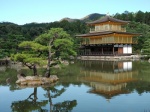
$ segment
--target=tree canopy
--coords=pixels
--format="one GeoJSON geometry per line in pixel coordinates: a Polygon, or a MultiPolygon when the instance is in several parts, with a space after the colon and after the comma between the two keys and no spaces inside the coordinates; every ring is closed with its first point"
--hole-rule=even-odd
{"type": "Polygon", "coordinates": [[[142,50],[142,53],[146,55],[149,55],[150,57],[150,38],[146,40],[143,46],[144,46],[142,50]]]}
{"type": "Polygon", "coordinates": [[[76,52],[74,51],[73,44],[73,40],[70,35],[61,28],[53,28],[47,32],[40,35],[33,41],[23,41],[23,42],[19,44],[19,48],[22,48],[22,51],[12,56],[12,60],[13,59],[16,61],[22,62],[25,65],[31,69],[33,69],[34,76],[35,75],[37,75],[36,65],[41,65],[43,64],[43,60],[48,60],[47,70],[49,74],[47,77],[51,76],[50,75],[50,67],[61,63],[61,60],[64,60],[69,59],[70,56],[76,56],[76,52]]]}
{"type": "Polygon", "coordinates": [[[54,55],[51,57],[56,58],[66,59],[70,57],[68,56],[76,56],[76,52],[74,50],[74,45],[73,40],[69,34],[61,28],[51,28],[51,30],[50,30],[46,33],[43,34],[39,36],[35,39],[36,42],[42,44],[40,45],[48,46],[50,40],[54,39],[51,44],[51,51],[53,54],[54,55]]]}

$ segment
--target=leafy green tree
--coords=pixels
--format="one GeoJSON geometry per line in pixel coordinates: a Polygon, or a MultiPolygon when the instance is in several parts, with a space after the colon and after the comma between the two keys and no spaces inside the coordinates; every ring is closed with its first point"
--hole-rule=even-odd
{"type": "Polygon", "coordinates": [[[129,14],[128,12],[128,21],[134,21],[135,17],[134,19],[134,13],[130,12],[129,14]]]}
{"type": "Polygon", "coordinates": [[[76,56],[76,53],[73,48],[74,44],[73,46],[73,41],[69,34],[68,34],[61,28],[50,28],[52,29],[48,31],[48,32],[41,35],[35,39],[36,42],[42,44],[40,45],[48,46],[48,59],[47,70],[45,74],[46,77],[49,77],[50,75],[50,67],[52,67],[53,66],[61,63],[61,60],[66,60],[70,58],[70,56],[76,56]]]}
{"type": "Polygon", "coordinates": [[[133,45],[134,51],[135,52],[139,53],[143,47],[145,41],[149,38],[150,38],[150,31],[149,33],[150,26],[146,24],[142,24],[138,22],[130,22],[127,26],[127,32],[139,33],[141,35],[137,37],[138,44],[133,45]]]}
{"type": "MultiPolygon", "coordinates": [[[[48,31],[49,29],[54,28],[63,28],[67,33],[71,35],[72,39],[72,42],[79,44],[76,37],[75,39],[75,36],[76,34],[87,33],[89,29],[85,22],[79,21],[69,22],[64,20],[64,21],[57,22],[45,23],[31,23],[23,25],[18,25],[13,23],[5,22],[0,23],[0,44],[1,42],[0,49],[0,58],[6,57],[7,56],[9,57],[10,55],[15,53],[18,52],[18,46],[17,46],[20,42],[25,41],[32,41],[38,36],[48,31]],[[15,37],[16,35],[17,37],[17,38],[15,37]]],[[[76,46],[76,51],[78,47],[79,46],[76,46]]],[[[21,48],[20,51],[22,50],[21,48]]]]}
{"type": "Polygon", "coordinates": [[[17,61],[24,63],[22,64],[33,70],[33,75],[36,76],[37,74],[37,70],[36,65],[41,65],[43,60],[44,60],[45,56],[44,57],[43,52],[47,51],[47,46],[44,46],[33,41],[25,41],[21,43],[20,42],[19,47],[24,49],[23,50],[21,53],[14,54],[16,55],[12,55],[12,60],[13,58],[16,62],[17,61]]]}
{"type": "Polygon", "coordinates": [[[76,53],[73,48],[73,44],[72,39],[69,34],[68,34],[61,28],[53,28],[46,33],[42,34],[35,39],[35,41],[25,41],[20,44],[19,45],[20,48],[23,48],[23,51],[20,53],[15,54],[13,57],[14,60],[22,62],[23,64],[33,70],[33,74],[36,75],[37,75],[37,69],[36,65],[39,65],[43,64],[43,60],[47,59],[48,61],[47,66],[47,70],[45,74],[46,77],[50,77],[50,67],[60,64],[62,60],[67,60],[71,57],[69,56],[76,56],[76,53]]]}
{"type": "Polygon", "coordinates": [[[150,55],[150,38],[146,40],[143,46],[142,53],[148,55],[150,55]]]}
{"type": "Polygon", "coordinates": [[[8,57],[12,54],[17,53],[19,49],[18,48],[18,44],[22,42],[22,41],[26,39],[21,35],[16,35],[10,34],[8,35],[2,35],[0,38],[0,44],[1,42],[0,47],[0,52],[1,50],[0,57],[2,58],[8,56],[8,57]]]}
{"type": "Polygon", "coordinates": [[[149,25],[150,25],[150,12],[145,12],[145,21],[144,22],[149,25]]]}
{"type": "Polygon", "coordinates": [[[141,11],[138,11],[136,14],[135,21],[137,22],[144,23],[145,15],[145,13],[141,11]]]}

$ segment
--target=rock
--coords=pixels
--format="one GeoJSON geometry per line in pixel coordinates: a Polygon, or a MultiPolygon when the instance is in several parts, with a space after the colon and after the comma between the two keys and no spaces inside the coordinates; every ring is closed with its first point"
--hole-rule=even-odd
{"type": "Polygon", "coordinates": [[[69,62],[65,60],[61,62],[61,63],[65,65],[69,65],[69,62]]]}
{"type": "Polygon", "coordinates": [[[19,79],[25,78],[25,76],[21,74],[18,74],[17,77],[19,79]]]}
{"type": "Polygon", "coordinates": [[[19,80],[17,80],[16,83],[17,84],[21,83],[21,81],[19,80]]]}
{"type": "Polygon", "coordinates": [[[21,78],[16,81],[17,84],[22,82],[26,82],[27,80],[24,78],[25,79],[21,78]]]}
{"type": "Polygon", "coordinates": [[[41,81],[43,82],[48,78],[45,77],[41,77],[41,81]]]}
{"type": "Polygon", "coordinates": [[[22,82],[19,84],[23,85],[27,85],[27,82],[22,82]]]}
{"type": "Polygon", "coordinates": [[[74,61],[69,62],[72,64],[74,64],[74,61]]]}
{"type": "Polygon", "coordinates": [[[30,81],[33,80],[31,81],[35,80],[33,81],[38,80],[39,80],[39,77],[37,76],[26,76],[25,79],[30,81]]]}
{"type": "Polygon", "coordinates": [[[42,81],[38,80],[40,81],[31,81],[26,84],[30,85],[42,85],[42,81]]]}
{"type": "Polygon", "coordinates": [[[150,64],[150,57],[148,61],[150,64]]]}
{"type": "Polygon", "coordinates": [[[50,84],[57,81],[59,79],[56,75],[52,75],[48,78],[44,77],[32,76],[27,76],[25,77],[19,76],[18,81],[17,79],[16,83],[21,85],[36,86],[50,84]]]}
{"type": "Polygon", "coordinates": [[[60,65],[55,65],[54,68],[59,68],[60,69],[61,68],[60,65]]]}
{"type": "Polygon", "coordinates": [[[51,75],[50,78],[54,80],[58,80],[59,78],[55,75],[51,75]]]}
{"type": "Polygon", "coordinates": [[[70,60],[71,58],[72,60],[76,58],[74,56],[70,56],[70,60]]]}

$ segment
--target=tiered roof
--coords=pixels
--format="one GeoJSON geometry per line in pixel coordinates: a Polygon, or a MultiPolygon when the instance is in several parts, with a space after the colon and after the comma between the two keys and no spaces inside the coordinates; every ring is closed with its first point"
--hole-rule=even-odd
{"type": "MultiPolygon", "coordinates": [[[[85,34],[75,35],[78,37],[83,37],[96,36],[105,35],[117,33],[118,34],[123,34],[137,36],[141,34],[135,33],[124,32],[116,31],[101,31],[99,32],[94,32],[85,34]]],[[[99,24],[107,22],[113,22],[123,24],[127,24],[131,21],[125,21],[114,18],[106,15],[106,16],[98,20],[91,22],[87,22],[88,25],[92,25],[99,24]]]]}
{"type": "Polygon", "coordinates": [[[102,17],[101,19],[91,22],[87,22],[87,24],[92,25],[93,24],[97,24],[107,22],[109,21],[118,23],[125,24],[129,23],[131,21],[125,21],[113,18],[109,16],[104,16],[106,17],[102,17]]]}

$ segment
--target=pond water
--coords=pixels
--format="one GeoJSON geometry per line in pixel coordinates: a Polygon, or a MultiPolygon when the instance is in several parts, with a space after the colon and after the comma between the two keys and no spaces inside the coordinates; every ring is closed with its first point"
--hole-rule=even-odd
{"type": "MultiPolygon", "coordinates": [[[[60,79],[59,81],[52,85],[43,86],[39,87],[30,87],[20,86],[15,84],[17,71],[19,69],[16,65],[12,65],[7,67],[3,66],[0,66],[0,111],[3,112],[150,112],[150,63],[143,61],[78,61],[61,70],[57,70],[57,74],[60,79]]],[[[45,72],[42,69],[40,72],[41,73],[45,72]]],[[[26,71],[24,72],[30,74],[30,72],[26,71]]]]}

